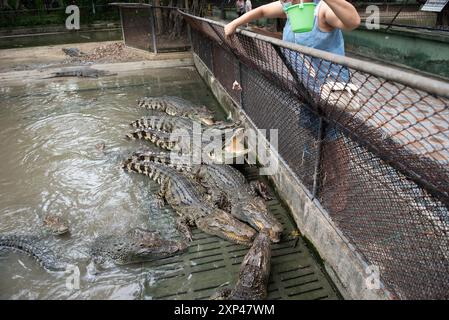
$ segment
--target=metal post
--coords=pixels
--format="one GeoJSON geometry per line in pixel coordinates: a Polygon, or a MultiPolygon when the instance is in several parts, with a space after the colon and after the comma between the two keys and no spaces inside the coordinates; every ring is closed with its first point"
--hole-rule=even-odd
{"type": "Polygon", "coordinates": [[[126,42],[124,30],[123,18],[122,13],[122,9],[123,8],[119,7],[120,19],[121,23],[122,35],[123,40],[126,46],[126,42]]]}
{"type": "MultiPolygon", "coordinates": [[[[320,180],[319,172],[321,157],[321,150],[323,146],[324,130],[324,126],[325,124],[321,115],[320,109],[317,109],[318,114],[319,118],[318,139],[317,153],[314,165],[313,183],[312,192],[312,200],[317,196],[317,192],[319,184],[319,178],[320,180]]],[[[310,106],[315,104],[308,90],[303,84],[299,78],[296,72],[291,65],[291,63],[287,60],[285,56],[281,50],[278,46],[273,45],[273,47],[289,71],[292,76],[295,80],[296,84],[305,97],[310,106]]]]}
{"type": "Polygon", "coordinates": [[[155,21],[154,8],[152,7],[149,8],[150,12],[150,21],[152,38],[153,50],[153,51],[156,55],[158,53],[157,50],[156,38],[155,29],[155,21]]]}
{"type": "Polygon", "coordinates": [[[194,51],[193,40],[191,30],[190,24],[187,24],[187,35],[190,45],[191,50],[194,51]]]}
{"type": "Polygon", "coordinates": [[[304,97],[310,105],[315,106],[314,100],[313,100],[311,95],[310,94],[308,89],[304,86],[302,82],[299,78],[296,72],[291,65],[291,62],[289,62],[279,47],[275,45],[272,45],[272,46],[279,56],[293,78],[295,80],[296,84],[300,89],[299,91],[302,92],[302,93],[304,97]]]}
{"type": "Polygon", "coordinates": [[[321,162],[321,157],[323,145],[324,136],[325,128],[325,124],[322,117],[320,115],[319,119],[318,138],[318,140],[317,153],[314,165],[313,185],[312,192],[312,200],[316,198],[319,185],[319,177],[320,179],[319,170],[321,162]]]}
{"type": "Polygon", "coordinates": [[[242,89],[239,93],[239,101],[241,109],[245,110],[244,109],[243,91],[242,80],[242,64],[239,59],[237,59],[238,63],[238,81],[242,89]]]}

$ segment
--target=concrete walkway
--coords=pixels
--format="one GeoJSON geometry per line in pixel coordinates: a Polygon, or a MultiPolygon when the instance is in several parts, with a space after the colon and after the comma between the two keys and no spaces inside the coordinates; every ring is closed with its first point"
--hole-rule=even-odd
{"type": "MultiPolygon", "coordinates": [[[[78,66],[89,66],[96,69],[117,73],[117,77],[139,70],[159,68],[193,66],[193,60],[190,52],[163,53],[157,54],[152,53],[141,50],[126,47],[127,53],[129,57],[128,61],[104,63],[100,63],[93,61],[86,64],[70,62],[67,55],[60,49],[70,47],[78,48],[83,52],[88,52],[101,45],[109,44],[115,42],[98,42],[96,43],[88,43],[64,45],[47,46],[27,48],[0,50],[0,86],[23,85],[33,82],[40,81],[63,81],[65,78],[57,78],[43,79],[51,76],[53,72],[59,71],[63,68],[70,68],[78,66]]],[[[81,78],[87,82],[90,78],[81,78]]]]}

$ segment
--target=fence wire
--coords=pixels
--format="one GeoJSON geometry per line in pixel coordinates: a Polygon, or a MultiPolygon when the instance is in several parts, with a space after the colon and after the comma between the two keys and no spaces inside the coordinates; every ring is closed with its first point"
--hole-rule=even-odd
{"type": "Polygon", "coordinates": [[[403,3],[389,3],[385,1],[382,3],[354,3],[362,22],[372,22],[373,9],[374,9],[373,5],[375,5],[379,13],[379,23],[388,26],[395,26],[411,28],[419,28],[443,31],[449,31],[449,5],[440,12],[421,11],[422,5],[414,3],[408,3],[408,0],[404,0],[403,3]]]}
{"type": "Polygon", "coordinates": [[[126,45],[132,47],[156,53],[158,52],[181,51],[190,49],[187,31],[187,26],[181,13],[176,9],[172,7],[152,6],[144,4],[124,4],[115,3],[114,5],[118,7],[120,12],[124,40],[126,45]]]}
{"type": "Polygon", "coordinates": [[[191,27],[193,50],[214,74],[226,90],[259,128],[278,129],[278,149],[281,156],[303,184],[321,203],[344,234],[369,263],[379,267],[381,280],[391,292],[399,298],[416,299],[449,299],[449,93],[448,84],[370,64],[364,66],[351,59],[335,56],[242,31],[227,41],[224,37],[223,26],[219,23],[185,14],[185,19],[191,27]],[[243,91],[236,92],[232,86],[233,81],[238,81],[243,91]]]}

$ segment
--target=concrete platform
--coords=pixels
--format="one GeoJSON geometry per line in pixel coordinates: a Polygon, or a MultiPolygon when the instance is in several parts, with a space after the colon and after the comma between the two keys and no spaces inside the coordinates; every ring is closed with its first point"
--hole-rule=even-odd
{"type": "MultiPolygon", "coordinates": [[[[196,228],[193,232],[194,240],[190,245],[187,253],[180,256],[164,259],[152,264],[155,269],[154,280],[159,284],[155,287],[147,286],[146,295],[151,296],[155,299],[208,299],[218,290],[223,287],[232,287],[236,281],[241,262],[248,251],[247,247],[230,243],[217,237],[205,234],[196,228]],[[163,273],[158,277],[158,268],[175,270],[171,273],[163,273]]],[[[268,288],[268,299],[276,300],[280,299],[287,300],[291,299],[304,300],[333,300],[341,298],[326,273],[323,266],[317,260],[303,238],[297,235],[298,231],[292,218],[284,205],[283,206],[277,196],[268,202],[269,211],[282,223],[284,230],[284,236],[280,243],[272,245],[271,273],[268,288]]],[[[258,168],[245,166],[241,170],[249,181],[259,179],[258,168]]]]}

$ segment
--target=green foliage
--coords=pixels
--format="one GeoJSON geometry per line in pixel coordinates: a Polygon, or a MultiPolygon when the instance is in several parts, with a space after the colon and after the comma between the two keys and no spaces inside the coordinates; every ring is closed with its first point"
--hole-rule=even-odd
{"type": "Polygon", "coordinates": [[[42,0],[35,0],[34,3],[35,1],[36,9],[39,11],[44,11],[45,9],[44,1],[42,0]]]}

